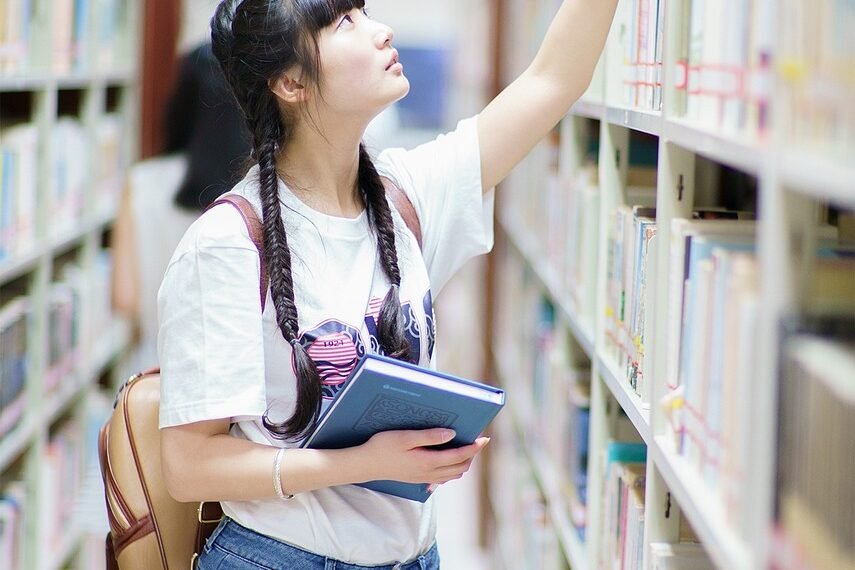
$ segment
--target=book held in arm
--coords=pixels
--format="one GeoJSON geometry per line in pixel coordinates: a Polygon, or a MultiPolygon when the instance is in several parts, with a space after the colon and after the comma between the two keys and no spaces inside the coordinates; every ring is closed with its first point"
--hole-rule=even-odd
{"type": "MultiPolygon", "coordinates": [[[[505,393],[501,389],[369,353],[358,363],[342,391],[338,394],[320,419],[316,428],[303,443],[301,447],[316,449],[338,449],[357,446],[366,442],[376,433],[395,430],[416,430],[436,428],[448,428],[455,431],[455,439],[435,449],[456,448],[474,443],[505,404],[505,393]]],[[[431,495],[428,484],[417,484],[394,481],[372,481],[359,485],[372,490],[424,503],[431,495]]]]}

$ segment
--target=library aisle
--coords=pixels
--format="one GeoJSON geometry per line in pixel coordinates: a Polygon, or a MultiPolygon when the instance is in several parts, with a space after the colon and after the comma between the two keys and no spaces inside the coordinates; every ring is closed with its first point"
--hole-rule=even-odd
{"type": "MultiPolygon", "coordinates": [[[[590,87],[554,130],[496,190],[495,251],[463,269],[436,301],[439,369],[503,387],[508,403],[488,430],[492,441],[465,477],[437,490],[438,538],[445,570],[853,570],[855,561],[855,230],[855,3],[851,0],[620,0],[612,29],[590,87]]],[[[160,119],[178,54],[204,39],[215,0],[0,0],[0,570],[102,570],[108,528],[96,438],[133,363],[139,331],[111,303],[116,219],[130,167],[160,151],[160,119]]],[[[416,145],[472,115],[530,64],[562,0],[432,0],[428,3],[367,0],[371,15],[392,25],[414,92],[370,127],[368,145],[416,145]]]]}

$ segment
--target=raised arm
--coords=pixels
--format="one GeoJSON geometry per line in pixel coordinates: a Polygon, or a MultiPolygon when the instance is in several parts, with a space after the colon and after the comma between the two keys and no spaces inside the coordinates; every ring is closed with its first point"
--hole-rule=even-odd
{"type": "Polygon", "coordinates": [[[479,131],[483,188],[486,192],[499,183],[561,119],[587,88],[600,55],[615,12],[617,0],[565,0],[556,15],[532,64],[485,108],[479,116],[479,131]]]}

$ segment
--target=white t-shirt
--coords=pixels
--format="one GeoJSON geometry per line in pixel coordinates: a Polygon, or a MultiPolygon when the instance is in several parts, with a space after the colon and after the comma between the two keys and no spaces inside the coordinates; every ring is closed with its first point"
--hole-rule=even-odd
{"type": "MultiPolygon", "coordinates": [[[[229,417],[234,423],[231,435],[267,445],[282,446],[261,424],[266,411],[274,422],[288,419],[295,408],[296,388],[291,349],[275,323],[275,310],[269,292],[263,316],[259,310],[259,256],[236,209],[222,205],[203,215],[187,232],[172,258],[159,293],[160,331],[158,345],[162,375],[161,428],[229,417]]],[[[435,367],[435,328],[432,298],[469,258],[490,251],[493,241],[493,196],[482,194],[477,120],[463,120],[455,131],[410,151],[395,149],[382,152],[376,163],[379,172],[395,181],[411,200],[422,224],[423,252],[393,206],[401,280],[400,296],[408,324],[407,333],[421,365],[435,367]]],[[[378,260],[376,243],[364,213],[353,220],[328,216],[311,209],[280,183],[283,217],[290,246],[301,339],[321,371],[325,406],[338,391],[360,356],[376,349],[376,317],[389,286],[378,260]]],[[[436,537],[433,499],[423,504],[348,485],[298,494],[291,502],[276,499],[222,503],[225,513],[246,527],[315,553],[356,564],[377,565],[410,560],[429,548],[436,537]]],[[[260,211],[256,168],[231,192],[246,197],[260,211]]]]}

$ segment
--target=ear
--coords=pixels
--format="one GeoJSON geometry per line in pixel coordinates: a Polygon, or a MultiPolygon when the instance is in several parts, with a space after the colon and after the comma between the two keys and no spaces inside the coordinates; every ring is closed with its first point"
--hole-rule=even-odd
{"type": "Polygon", "coordinates": [[[296,104],[305,102],[308,97],[308,91],[300,81],[300,75],[296,69],[282,74],[277,78],[270,80],[268,83],[269,88],[280,101],[290,104],[296,104]]]}

